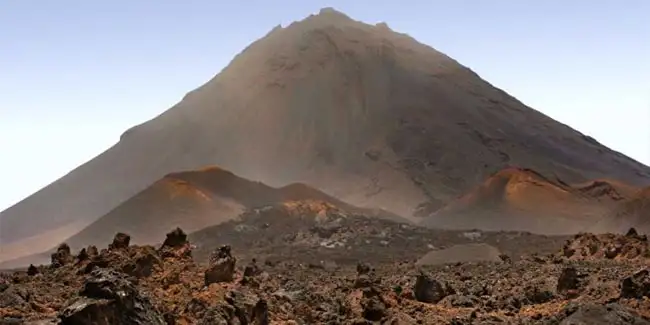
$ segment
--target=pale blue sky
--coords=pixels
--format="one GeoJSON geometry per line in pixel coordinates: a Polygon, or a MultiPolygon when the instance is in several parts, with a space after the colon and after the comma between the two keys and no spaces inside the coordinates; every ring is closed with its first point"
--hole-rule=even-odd
{"type": "Polygon", "coordinates": [[[395,30],[407,33],[451,56],[527,104],[646,164],[650,162],[650,0],[550,0],[342,1],[287,0],[281,1],[216,1],[128,0],[94,1],[0,0],[0,168],[4,174],[0,194],[1,211],[98,154],[116,142],[123,131],[160,113],[178,101],[183,95],[211,78],[248,44],[267,33],[273,26],[299,20],[323,7],[332,6],[356,19],[371,23],[385,21],[395,30]]]}

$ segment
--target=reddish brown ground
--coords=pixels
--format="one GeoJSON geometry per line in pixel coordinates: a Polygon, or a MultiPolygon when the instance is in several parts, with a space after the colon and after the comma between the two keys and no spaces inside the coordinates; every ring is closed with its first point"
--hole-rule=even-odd
{"type": "MultiPolygon", "coordinates": [[[[325,202],[294,202],[256,211],[238,221],[214,227],[189,237],[197,246],[192,253],[189,244],[158,249],[148,246],[110,247],[85,260],[62,254],[55,261],[64,261],[63,266],[41,266],[34,276],[19,272],[0,276],[0,321],[56,319],[67,306],[80,299],[89,304],[98,301],[78,296],[85,282],[94,277],[92,270],[112,269],[130,276],[141,300],[151,301],[152,306],[143,305],[148,316],[158,315],[168,324],[205,324],[251,320],[253,307],[264,301],[270,324],[319,324],[323,323],[370,324],[365,318],[376,319],[389,324],[553,324],[569,318],[591,324],[601,324],[604,316],[589,312],[587,308],[595,308],[609,315],[610,324],[617,317],[628,321],[637,316],[636,324],[647,324],[650,311],[650,292],[643,288],[643,281],[650,285],[650,277],[635,279],[640,287],[623,295],[622,280],[647,267],[650,261],[648,239],[632,234],[625,236],[580,234],[568,240],[562,249],[562,239],[514,233],[482,233],[472,236],[462,232],[440,231],[401,225],[347,213],[325,202]],[[425,251],[422,244],[409,248],[410,243],[432,241],[438,243],[484,242],[497,247],[508,256],[497,262],[466,262],[426,267],[416,266],[413,261],[425,251]],[[206,253],[218,246],[217,242],[231,239],[236,260],[234,279],[205,286],[203,273],[209,265],[206,253]],[[417,292],[422,288],[416,280],[422,271],[443,286],[439,289],[428,288],[440,296],[433,302],[421,302],[417,292]],[[367,263],[375,270],[368,273],[359,271],[360,263],[367,263]],[[572,268],[576,270],[576,276],[565,281],[563,273],[572,268]],[[244,266],[253,266],[256,271],[244,278],[244,266]],[[614,255],[603,253],[609,247],[619,247],[614,255]],[[521,257],[515,254],[523,250],[533,253],[521,257]],[[639,298],[629,296],[630,292],[640,294],[639,298]],[[641,254],[629,255],[636,248],[641,254]],[[293,227],[289,227],[287,219],[293,220],[293,227]]],[[[109,312],[101,308],[92,312],[98,314],[109,312]]]]}

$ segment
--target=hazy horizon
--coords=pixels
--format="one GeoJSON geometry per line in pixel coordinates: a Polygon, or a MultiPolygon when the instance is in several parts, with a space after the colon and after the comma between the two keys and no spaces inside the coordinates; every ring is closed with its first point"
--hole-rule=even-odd
{"type": "Polygon", "coordinates": [[[6,90],[0,98],[0,150],[3,154],[0,167],[8,173],[8,185],[0,189],[0,211],[4,210],[99,154],[117,142],[124,131],[161,113],[179,101],[188,92],[208,81],[251,42],[261,37],[278,24],[285,26],[330,6],[366,23],[386,22],[393,30],[404,33],[445,53],[476,72],[484,79],[535,109],[646,165],[650,165],[650,44],[650,26],[645,21],[644,13],[650,12],[650,2],[638,1],[592,3],[582,0],[566,3],[554,0],[536,4],[510,3],[491,4],[449,0],[428,3],[401,1],[396,5],[366,2],[324,1],[276,1],[271,8],[263,2],[223,3],[204,1],[177,2],[161,1],[155,6],[124,1],[105,3],[62,1],[56,3],[10,2],[0,6],[0,39],[10,50],[0,54],[7,64],[0,78],[0,87],[6,90]]]}

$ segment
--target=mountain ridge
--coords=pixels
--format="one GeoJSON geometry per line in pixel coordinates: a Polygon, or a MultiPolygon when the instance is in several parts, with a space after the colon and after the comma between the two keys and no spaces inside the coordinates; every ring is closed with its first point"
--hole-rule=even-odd
{"type": "Polygon", "coordinates": [[[116,145],[38,192],[1,213],[0,242],[5,244],[80,220],[94,221],[169,172],[218,164],[248,179],[261,181],[274,187],[299,181],[355,205],[382,208],[403,216],[426,215],[442,207],[480,182],[490,173],[512,164],[527,166],[544,174],[556,174],[570,183],[601,178],[610,178],[640,186],[650,184],[650,169],[531,108],[481,78],[478,74],[442,53],[403,34],[388,31],[385,26],[368,25],[327,11],[272,31],[243,50],[216,76],[184,97],[180,102],[151,120],[127,130],[116,145]]]}

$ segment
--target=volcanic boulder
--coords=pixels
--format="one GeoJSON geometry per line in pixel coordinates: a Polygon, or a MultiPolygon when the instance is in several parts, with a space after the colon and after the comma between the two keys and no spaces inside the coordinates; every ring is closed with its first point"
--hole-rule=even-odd
{"type": "Polygon", "coordinates": [[[182,229],[178,228],[177,228],[172,231],[166,234],[166,238],[162,246],[165,247],[179,248],[187,244],[188,243],[187,238],[187,236],[182,229]]]}
{"type": "Polygon", "coordinates": [[[435,279],[430,275],[423,272],[417,276],[416,281],[414,287],[414,295],[417,301],[429,303],[436,303],[440,301],[447,296],[454,293],[454,290],[445,284],[442,283],[435,279]]]}
{"type": "Polygon", "coordinates": [[[60,317],[62,325],[127,325],[136,324],[149,325],[162,325],[166,324],[162,316],[151,303],[148,298],[140,293],[133,283],[123,275],[114,271],[98,269],[91,273],[83,288],[79,293],[81,297],[62,311],[60,317]]]}
{"type": "Polygon", "coordinates": [[[33,276],[39,273],[39,271],[37,267],[32,264],[31,263],[27,270],[27,275],[32,276],[33,276]]]}
{"type": "Polygon", "coordinates": [[[86,248],[82,248],[77,255],[77,260],[78,262],[82,262],[88,260],[90,257],[88,253],[87,252],[86,248]]]}
{"type": "Polygon", "coordinates": [[[578,291],[584,284],[584,279],[586,275],[581,273],[574,267],[565,267],[562,271],[558,279],[556,288],[557,292],[571,296],[575,295],[578,291]]]}
{"type": "Polygon", "coordinates": [[[228,292],[225,299],[235,310],[235,315],[240,324],[266,325],[270,324],[269,317],[268,305],[265,299],[260,299],[257,295],[249,291],[246,287],[242,287],[240,290],[233,290],[228,292]]]}
{"type": "Polygon", "coordinates": [[[161,257],[166,258],[192,258],[192,251],[193,247],[188,240],[187,236],[183,230],[179,228],[177,228],[172,231],[166,234],[166,238],[159,250],[161,257]]]}
{"type": "Polygon", "coordinates": [[[367,287],[363,289],[363,293],[361,301],[362,310],[362,314],[365,319],[376,322],[381,320],[388,315],[388,312],[385,301],[383,299],[379,290],[375,287],[367,287]]]}
{"type": "Polygon", "coordinates": [[[257,277],[261,275],[263,271],[257,263],[256,259],[254,257],[249,264],[245,266],[242,277],[241,282],[243,284],[258,286],[259,282],[257,281],[257,277]]]}
{"type": "Polygon", "coordinates": [[[626,298],[636,298],[641,299],[644,297],[650,298],[650,268],[646,268],[637,272],[630,276],[625,278],[621,283],[621,291],[620,296],[626,298]]]}
{"type": "Polygon", "coordinates": [[[626,232],[625,236],[628,237],[638,237],[639,235],[637,231],[634,227],[632,227],[626,232]]]}
{"type": "Polygon", "coordinates": [[[99,253],[99,252],[96,246],[92,245],[91,245],[86,248],[86,251],[90,257],[94,257],[98,255],[99,253]]]}
{"type": "Polygon", "coordinates": [[[208,286],[213,283],[224,282],[229,282],[233,280],[235,271],[236,258],[231,255],[231,247],[227,245],[224,245],[217,250],[210,259],[209,265],[205,272],[204,279],[205,277],[205,285],[208,286]]]}
{"type": "Polygon", "coordinates": [[[153,272],[155,266],[161,264],[160,258],[154,248],[150,246],[144,246],[139,248],[135,254],[126,265],[123,266],[122,271],[129,275],[134,276],[138,278],[150,276],[153,272]]]}
{"type": "Polygon", "coordinates": [[[2,283],[0,286],[0,304],[0,309],[5,308],[14,307],[18,307],[23,306],[28,304],[29,297],[29,293],[24,290],[17,288],[6,283],[2,283]]]}
{"type": "Polygon", "coordinates": [[[121,249],[128,248],[131,240],[130,236],[127,234],[119,232],[114,237],[113,242],[109,245],[109,249],[121,249]]]}
{"type": "Polygon", "coordinates": [[[71,254],[70,247],[66,243],[62,243],[57,249],[56,253],[51,254],[51,266],[55,268],[60,267],[72,262],[73,258],[71,254]]]}
{"type": "Polygon", "coordinates": [[[367,288],[372,286],[378,282],[374,270],[368,263],[359,262],[356,267],[357,275],[354,285],[354,288],[367,288]]]}

